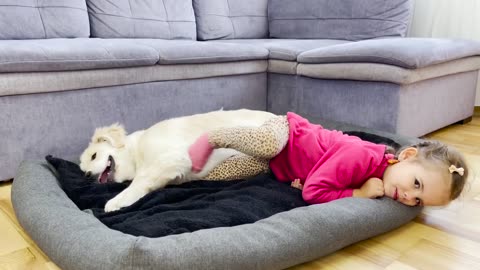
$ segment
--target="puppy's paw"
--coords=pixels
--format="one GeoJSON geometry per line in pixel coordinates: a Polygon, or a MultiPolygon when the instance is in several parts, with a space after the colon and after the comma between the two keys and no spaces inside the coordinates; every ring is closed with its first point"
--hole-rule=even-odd
{"type": "Polygon", "coordinates": [[[105,212],[111,212],[116,211],[122,208],[123,206],[118,202],[120,201],[115,199],[117,198],[113,198],[106,203],[105,208],[104,207],[105,212]]]}
{"type": "Polygon", "coordinates": [[[147,192],[142,189],[135,188],[131,186],[126,189],[110,200],[106,203],[105,208],[105,212],[109,212],[116,211],[122,208],[127,207],[133,204],[146,194],[147,192]]]}

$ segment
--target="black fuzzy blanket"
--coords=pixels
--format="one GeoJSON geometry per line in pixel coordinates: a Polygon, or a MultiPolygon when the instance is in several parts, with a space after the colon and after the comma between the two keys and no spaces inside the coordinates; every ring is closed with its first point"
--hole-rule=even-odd
{"type": "Polygon", "coordinates": [[[114,212],[105,213],[103,209],[106,202],[127,187],[128,183],[112,183],[100,184],[91,179],[87,179],[77,164],[47,155],[46,160],[57,170],[59,183],[70,199],[82,210],[91,209],[94,215],[103,223],[113,229],[137,236],[158,237],[216,227],[232,226],[254,222],[280,212],[307,205],[302,198],[300,190],[293,188],[288,184],[277,181],[272,175],[264,174],[248,180],[222,181],[194,181],[175,186],[168,186],[164,189],[158,190],[147,195],[131,206],[114,212]]]}

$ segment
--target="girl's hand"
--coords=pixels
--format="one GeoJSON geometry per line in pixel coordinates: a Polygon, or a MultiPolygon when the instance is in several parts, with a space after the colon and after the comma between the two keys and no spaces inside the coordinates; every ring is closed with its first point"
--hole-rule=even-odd
{"type": "Polygon", "coordinates": [[[295,179],[291,184],[291,186],[298,189],[303,190],[303,184],[301,184],[300,179],[295,179]]]}
{"type": "Polygon", "coordinates": [[[360,189],[355,189],[353,192],[353,197],[371,198],[375,198],[384,196],[384,187],[383,182],[381,179],[377,178],[370,178],[364,183],[360,189]]]}

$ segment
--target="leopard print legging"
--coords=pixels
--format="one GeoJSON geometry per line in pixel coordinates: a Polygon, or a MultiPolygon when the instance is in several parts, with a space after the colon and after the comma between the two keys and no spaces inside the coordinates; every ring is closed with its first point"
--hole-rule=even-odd
{"type": "Polygon", "coordinates": [[[260,173],[269,171],[269,160],[274,157],[283,150],[288,140],[289,134],[289,126],[286,116],[276,116],[266,121],[261,127],[247,127],[225,128],[209,132],[209,143],[216,148],[229,148],[237,150],[243,153],[229,158],[212,170],[203,180],[223,180],[242,179],[254,176],[260,173]]]}

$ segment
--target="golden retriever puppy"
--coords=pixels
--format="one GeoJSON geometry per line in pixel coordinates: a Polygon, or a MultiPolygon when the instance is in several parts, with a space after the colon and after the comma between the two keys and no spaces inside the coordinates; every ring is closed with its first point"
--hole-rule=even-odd
{"type": "Polygon", "coordinates": [[[194,174],[191,170],[191,161],[188,154],[188,147],[201,135],[207,131],[223,127],[252,126],[259,126],[274,115],[268,112],[242,109],[231,111],[218,111],[164,120],[145,130],[141,130],[127,135],[125,130],[121,125],[117,124],[96,129],[89,145],[80,156],[80,168],[89,176],[94,176],[101,184],[109,181],[122,182],[128,180],[133,180],[129,187],[108,202],[105,207],[106,212],[114,211],[132,204],[150,192],[164,187],[169,184],[177,184],[205,177],[214,167],[233,155],[238,154],[237,150],[227,149],[219,149],[215,150],[202,171],[194,174]]]}

